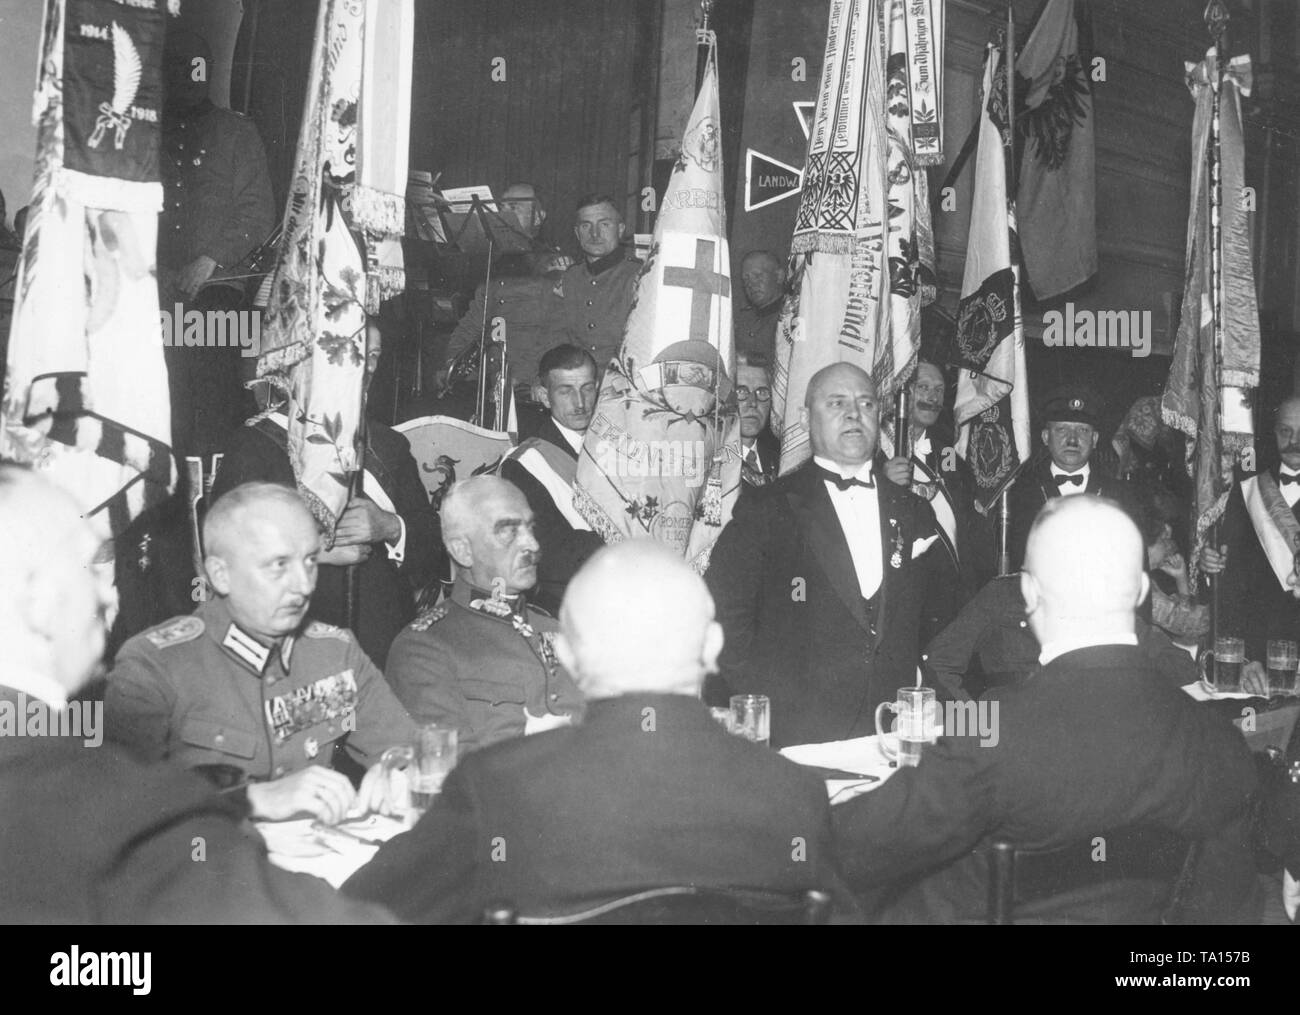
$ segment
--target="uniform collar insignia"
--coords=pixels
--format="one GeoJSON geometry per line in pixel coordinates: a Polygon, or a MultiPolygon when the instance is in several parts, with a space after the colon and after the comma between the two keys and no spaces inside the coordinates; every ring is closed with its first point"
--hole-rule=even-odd
{"type": "MultiPolygon", "coordinates": [[[[260,675],[264,673],[274,648],[263,645],[232,621],[222,642],[223,647],[229,651],[260,675]]],[[[294,640],[291,636],[281,642],[279,649],[281,663],[286,672],[288,671],[294,640]]]]}

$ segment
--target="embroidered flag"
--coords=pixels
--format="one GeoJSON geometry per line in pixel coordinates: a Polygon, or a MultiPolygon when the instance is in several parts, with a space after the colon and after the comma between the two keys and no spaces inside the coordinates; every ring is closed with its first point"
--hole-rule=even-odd
{"type": "Polygon", "coordinates": [[[1081,56],[1079,16],[1087,14],[1086,0],[1076,9],[1076,0],[1048,0],[1016,61],[1017,95],[1025,107],[1017,110],[1016,131],[1026,138],[1016,197],[1018,226],[1025,269],[1036,299],[1044,301],[1079,286],[1098,271],[1095,219],[1094,121],[1089,76],[1081,56]]]}
{"type": "Polygon", "coordinates": [[[377,299],[402,291],[399,236],[404,226],[405,130],[380,128],[377,117],[398,115],[400,83],[410,77],[399,69],[410,60],[405,51],[390,47],[385,54],[398,71],[382,75],[373,65],[379,54],[372,45],[370,73],[366,73],[368,19],[382,8],[378,34],[391,44],[411,15],[404,0],[375,1],[325,0],[320,6],[301,132],[263,336],[265,341],[257,370],[289,399],[288,451],[300,492],[327,531],[332,531],[349,498],[353,474],[361,467],[360,440],[367,335],[366,308],[377,309],[377,299]],[[358,192],[357,165],[369,167],[358,192]],[[383,189],[399,178],[403,186],[391,193],[383,189]],[[385,261],[382,242],[395,258],[385,261]]]}
{"type": "Polygon", "coordinates": [[[608,543],[628,538],[653,538],[678,551],[696,570],[704,571],[714,542],[728,519],[740,486],[740,433],[735,401],[730,395],[733,366],[730,262],[726,237],[716,50],[711,48],[704,76],[660,210],[651,249],[640,274],[621,349],[605,373],[592,422],[583,442],[574,489],[574,507],[608,543]]]}
{"type": "Polygon", "coordinates": [[[1200,64],[1186,64],[1188,85],[1194,97],[1191,197],[1187,231],[1185,288],[1172,361],[1161,404],[1163,420],[1190,438],[1187,467],[1193,481],[1192,544],[1188,567],[1193,580],[1207,532],[1223,513],[1233,481],[1234,464],[1241,452],[1253,444],[1252,396],[1259,382],[1260,337],[1251,256],[1249,217],[1239,197],[1244,185],[1244,146],[1239,95],[1251,93],[1251,69],[1248,57],[1233,58],[1226,67],[1220,103],[1213,102],[1218,59],[1212,47],[1200,64]],[[1221,226],[1219,290],[1222,373],[1215,375],[1216,326],[1212,297],[1212,230],[1221,226]],[[1212,121],[1217,109],[1220,128],[1222,207],[1213,205],[1208,160],[1212,121]]]}
{"type": "Polygon", "coordinates": [[[810,131],[804,182],[791,245],[790,292],[783,305],[777,331],[772,426],[782,441],[780,471],[787,474],[810,457],[809,434],[799,418],[804,394],[812,374],[836,361],[852,362],[874,376],[885,397],[894,375],[893,355],[886,356],[884,377],[875,371],[879,353],[878,336],[890,336],[890,278],[887,257],[887,148],[885,116],[885,19],[891,0],[832,0],[822,78],[810,131]]]}
{"type": "Polygon", "coordinates": [[[177,475],[170,447],[170,411],[155,275],[157,220],[163,197],[159,168],[162,52],[167,14],[179,15],[179,5],[129,5],[106,0],[47,0],[34,114],[39,139],[33,193],[18,276],[0,426],[0,458],[30,463],[75,496],[102,537],[120,534],[138,514],[169,496],[177,475]]]}
{"type": "Polygon", "coordinates": [[[1023,330],[1020,311],[1019,278],[1011,257],[1016,209],[1008,193],[1007,170],[1011,139],[1006,106],[1006,84],[1000,50],[990,45],[986,53],[969,239],[953,350],[954,364],[960,370],[953,413],[960,430],[958,449],[973,470],[976,505],[987,512],[1029,452],[1029,419],[1023,330]]]}

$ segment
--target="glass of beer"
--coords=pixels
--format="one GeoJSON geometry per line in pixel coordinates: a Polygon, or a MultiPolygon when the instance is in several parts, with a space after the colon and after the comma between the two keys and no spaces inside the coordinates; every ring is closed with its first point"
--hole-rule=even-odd
{"type": "Polygon", "coordinates": [[[1216,637],[1213,652],[1203,653],[1200,662],[1202,680],[1210,690],[1217,693],[1230,692],[1239,692],[1241,688],[1241,674],[1244,664],[1244,641],[1240,637],[1216,637]]]}
{"type": "Polygon", "coordinates": [[[414,825],[432,804],[446,776],[456,766],[458,734],[457,728],[430,724],[418,726],[411,744],[389,748],[380,758],[383,769],[388,778],[391,797],[398,802],[397,807],[403,812],[408,827],[414,825]]]}
{"type": "Polygon", "coordinates": [[[895,702],[882,702],[876,709],[875,722],[880,748],[885,757],[903,767],[914,767],[919,765],[924,744],[935,742],[938,723],[938,709],[935,690],[929,687],[913,686],[898,689],[895,702]],[[887,710],[895,714],[892,732],[897,741],[896,749],[882,723],[882,713],[887,710]]]}
{"type": "Polygon", "coordinates": [[[770,699],[764,695],[735,695],[730,698],[732,722],[731,732],[767,747],[770,742],[770,699]]]}
{"type": "Polygon", "coordinates": [[[1296,679],[1297,667],[1300,662],[1300,656],[1296,642],[1284,640],[1268,640],[1267,645],[1267,677],[1270,697],[1288,696],[1296,694],[1296,679]]]}

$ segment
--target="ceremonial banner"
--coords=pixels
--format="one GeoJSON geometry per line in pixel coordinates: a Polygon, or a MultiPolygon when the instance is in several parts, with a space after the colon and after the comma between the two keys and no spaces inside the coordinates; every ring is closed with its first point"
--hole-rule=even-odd
{"type": "Polygon", "coordinates": [[[118,534],[141,512],[170,495],[177,477],[170,447],[170,411],[155,274],[157,219],[163,200],[159,171],[162,49],[168,14],[179,15],[179,0],[164,5],[127,5],[108,0],[47,0],[34,112],[38,141],[34,186],[18,277],[0,430],[0,457],[31,464],[73,495],[103,538],[118,534]]]}
{"type": "Polygon", "coordinates": [[[1023,329],[1020,310],[1019,278],[1011,256],[1014,226],[1014,204],[1008,200],[1008,163],[1011,141],[1006,102],[1006,84],[1000,50],[990,45],[986,52],[969,238],[953,351],[954,365],[960,370],[954,409],[956,424],[962,430],[957,450],[967,459],[976,482],[976,505],[988,511],[1029,450],[1029,418],[1023,329]]]}
{"type": "Polygon", "coordinates": [[[716,56],[711,50],[701,88],[684,133],[682,145],[657,218],[653,243],[641,272],[618,358],[606,369],[592,422],[582,446],[574,491],[574,507],[606,541],[651,537],[679,552],[701,572],[739,491],[741,466],[739,424],[729,378],[733,371],[730,264],[726,238],[716,56]]]}
{"type": "Polygon", "coordinates": [[[1098,270],[1095,219],[1094,119],[1088,73],[1080,55],[1078,14],[1086,12],[1086,0],[1076,12],[1076,0],[1048,0],[1034,29],[1016,61],[1017,98],[1023,98],[1024,108],[1017,111],[1017,133],[1026,137],[1017,193],[1017,219],[1025,269],[1036,299],[1047,300],[1082,284],[1098,270]]]}
{"type": "MultiPolygon", "coordinates": [[[[405,224],[406,130],[380,128],[378,118],[399,115],[402,73],[381,73],[375,65],[381,54],[372,46],[369,75],[365,73],[367,17],[378,17],[380,40],[391,39],[410,14],[403,0],[358,3],[351,0],[323,0],[320,6],[311,69],[294,174],[285,213],[279,257],[268,305],[258,372],[289,398],[289,454],[300,491],[326,530],[332,531],[349,498],[353,474],[360,468],[360,436],[367,341],[366,306],[377,309],[377,299],[402,291],[400,248],[396,241],[405,224]],[[358,165],[366,166],[368,182],[356,193],[358,165]],[[384,263],[381,248],[385,239],[399,256],[384,263]]],[[[390,50],[385,58],[399,66],[410,59],[390,50]]]]}
{"type": "Polygon", "coordinates": [[[1239,97],[1250,93],[1250,58],[1234,57],[1225,69],[1224,86],[1219,109],[1222,209],[1212,208],[1208,160],[1218,59],[1212,47],[1200,64],[1186,64],[1188,85],[1196,104],[1193,127],[1191,195],[1186,252],[1186,282],[1171,366],[1162,400],[1163,421],[1190,437],[1187,467],[1193,482],[1193,550],[1188,560],[1193,579],[1208,529],[1222,516],[1232,484],[1234,464],[1242,451],[1253,445],[1252,390],[1258,386],[1260,338],[1250,246],[1249,217],[1240,196],[1244,185],[1244,146],[1239,97]],[[1215,334],[1212,292],[1212,229],[1221,226],[1219,289],[1222,371],[1215,375],[1215,334]]]}
{"type": "Polygon", "coordinates": [[[788,473],[810,458],[809,434],[798,418],[809,379],[821,368],[839,361],[852,362],[874,376],[886,398],[896,372],[892,341],[877,342],[878,336],[890,337],[889,268],[887,261],[887,145],[885,115],[885,17],[891,0],[832,0],[822,78],[810,134],[803,189],[791,244],[790,287],[778,327],[771,427],[782,439],[781,473],[788,473]],[[881,345],[889,349],[878,373],[876,363],[881,345]]]}

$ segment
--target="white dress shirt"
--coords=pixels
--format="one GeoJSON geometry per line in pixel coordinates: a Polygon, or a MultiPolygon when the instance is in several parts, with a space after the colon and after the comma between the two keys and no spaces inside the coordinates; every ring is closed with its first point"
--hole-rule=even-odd
{"type": "MultiPolygon", "coordinates": [[[[1300,483],[1291,483],[1283,484],[1279,482],[1279,489],[1288,506],[1293,507],[1300,499],[1300,483]]],[[[1279,477],[1300,475],[1300,470],[1294,470],[1281,463],[1279,471],[1279,477]]]]}
{"type": "MultiPolygon", "coordinates": [[[[876,488],[856,486],[841,491],[831,480],[824,481],[850,550],[861,593],[866,598],[872,598],[881,587],[883,566],[879,508],[876,488]]],[[[872,479],[872,463],[869,459],[857,471],[847,471],[828,459],[814,456],[814,463],[845,478],[872,479]]]]}
{"type": "Polygon", "coordinates": [[[552,421],[559,432],[576,454],[580,454],[584,439],[584,433],[568,428],[552,417],[552,421]]]}
{"type": "Polygon", "coordinates": [[[1068,496],[1080,494],[1085,492],[1089,481],[1090,473],[1090,464],[1085,464],[1079,471],[1071,473],[1057,467],[1053,462],[1050,466],[1054,482],[1057,476],[1076,476],[1081,477],[1082,482],[1078,484],[1070,483],[1058,484],[1058,489],[1062,496],[1068,496]]]}

